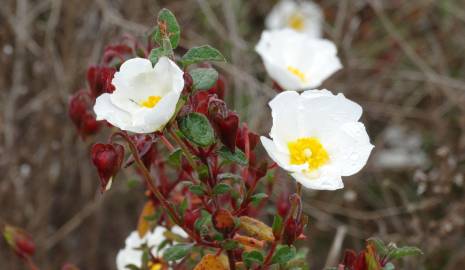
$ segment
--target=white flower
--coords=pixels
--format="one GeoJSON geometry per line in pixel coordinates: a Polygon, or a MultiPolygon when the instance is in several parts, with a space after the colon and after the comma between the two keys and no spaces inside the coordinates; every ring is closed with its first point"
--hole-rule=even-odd
{"type": "Polygon", "coordinates": [[[183,71],[173,62],[165,57],[161,57],[154,68],[148,59],[138,58],[129,59],[122,64],[119,71],[115,73],[112,83],[115,87],[115,91],[110,94],[106,93],[101,95],[97,98],[94,110],[97,116],[97,120],[104,120],[121,129],[137,133],[148,133],[161,130],[174,114],[177,102],[184,86],[183,71]]]}
{"type": "Polygon", "coordinates": [[[369,138],[363,124],[358,121],[362,113],[362,108],[357,104],[345,98],[343,94],[333,95],[329,90],[309,90],[300,94],[294,91],[288,91],[278,94],[269,104],[272,111],[273,124],[270,134],[271,140],[262,136],[261,141],[265,149],[272,159],[281,167],[291,173],[294,178],[304,186],[311,189],[332,190],[343,188],[342,176],[348,176],[357,173],[366,163],[371,151],[374,146],[370,144],[369,138]]]}
{"type": "Polygon", "coordinates": [[[262,59],[266,69],[270,77],[286,90],[296,90],[311,89],[320,85],[326,79],[342,67],[338,57],[336,46],[330,40],[312,38],[304,34],[296,32],[290,29],[281,29],[283,30],[264,31],[261,36],[260,40],[255,49],[262,59]]]}
{"type": "MultiPolygon", "coordinates": [[[[163,248],[159,250],[158,247],[165,239],[164,233],[166,232],[166,228],[158,226],[151,232],[147,232],[143,238],[140,238],[138,232],[134,231],[129,235],[125,241],[125,248],[120,250],[117,255],[116,259],[117,269],[120,270],[127,270],[126,265],[133,264],[138,267],[141,267],[142,259],[143,252],[139,249],[142,245],[147,244],[150,249],[153,256],[160,257],[165,249],[163,248]]],[[[187,237],[187,235],[179,226],[175,226],[171,228],[171,232],[172,232],[183,237],[187,237]]],[[[151,270],[157,270],[162,269],[162,264],[151,265],[151,270]]]]}
{"type": "Polygon", "coordinates": [[[301,1],[297,2],[288,0],[282,0],[276,5],[274,7],[267,17],[265,22],[267,29],[277,29],[290,28],[296,31],[302,32],[312,37],[321,37],[322,33],[323,15],[319,6],[313,2],[307,1],[301,1]]]}

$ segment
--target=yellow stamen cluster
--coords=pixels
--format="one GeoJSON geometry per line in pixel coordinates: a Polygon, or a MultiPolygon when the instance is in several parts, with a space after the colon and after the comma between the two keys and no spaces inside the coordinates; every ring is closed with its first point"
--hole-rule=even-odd
{"type": "Polygon", "coordinates": [[[157,263],[149,262],[148,265],[150,270],[162,270],[163,268],[163,267],[162,263],[157,263]]]}
{"type": "Polygon", "coordinates": [[[304,29],[304,17],[299,13],[295,13],[289,18],[288,23],[289,27],[290,27],[298,31],[300,31],[304,29]]]}
{"type": "Polygon", "coordinates": [[[141,103],[142,108],[143,107],[152,108],[161,100],[161,97],[159,96],[149,96],[146,100],[141,103]]]}
{"type": "Polygon", "coordinates": [[[306,80],[306,77],[304,73],[300,70],[299,69],[292,66],[288,66],[287,68],[289,72],[290,72],[297,77],[303,82],[307,81],[306,80]]]}
{"type": "Polygon", "coordinates": [[[313,171],[317,169],[326,164],[329,160],[329,156],[326,150],[317,138],[313,137],[304,137],[288,143],[288,147],[290,155],[290,163],[294,165],[301,165],[307,163],[309,171],[313,171]]]}

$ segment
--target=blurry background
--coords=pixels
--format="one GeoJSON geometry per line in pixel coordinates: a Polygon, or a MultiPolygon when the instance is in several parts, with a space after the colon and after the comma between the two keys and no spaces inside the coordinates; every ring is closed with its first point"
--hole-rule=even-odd
{"type": "MultiPolygon", "coordinates": [[[[253,49],[263,28],[264,18],[276,1],[258,0],[188,0],[184,1],[62,0],[1,0],[0,7],[0,220],[27,229],[38,244],[36,259],[43,269],[59,269],[64,262],[72,262],[84,269],[114,269],[115,256],[127,235],[135,226],[143,201],[140,187],[130,188],[124,182],[132,176],[121,174],[112,191],[101,196],[98,191],[98,178],[88,155],[90,144],[99,138],[81,141],[67,115],[67,101],[70,94],[86,86],[85,71],[88,65],[98,63],[103,47],[125,32],[142,38],[155,23],[155,16],[161,7],[168,7],[175,13],[182,27],[182,46],[187,47],[209,43],[224,53],[230,62],[217,67],[228,81],[227,100],[258,133],[266,134],[271,124],[267,102],[274,94],[261,62],[253,49]]],[[[345,179],[346,189],[333,192],[306,192],[305,197],[305,211],[311,219],[307,240],[301,243],[309,248],[309,260],[314,269],[337,264],[345,247],[361,249],[365,238],[375,235],[387,241],[420,246],[425,253],[424,257],[411,259],[401,264],[401,269],[462,269],[465,262],[465,192],[464,188],[465,158],[465,55],[465,3],[459,0],[374,1],[350,0],[317,1],[325,11],[325,36],[337,44],[344,68],[325,82],[324,87],[344,94],[364,107],[363,120],[376,147],[366,168],[356,175],[345,179]]],[[[0,240],[0,269],[25,269],[0,240]]]]}

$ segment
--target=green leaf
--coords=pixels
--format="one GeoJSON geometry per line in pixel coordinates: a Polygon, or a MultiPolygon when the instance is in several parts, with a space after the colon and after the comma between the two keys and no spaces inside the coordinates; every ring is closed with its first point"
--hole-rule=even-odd
{"type": "Polygon", "coordinates": [[[184,214],[188,206],[187,196],[186,198],[185,196],[182,202],[179,206],[178,208],[180,215],[180,216],[184,216],[184,214]]]}
{"type": "Polygon", "coordinates": [[[256,207],[260,202],[260,201],[266,198],[268,198],[268,195],[265,193],[258,193],[251,196],[251,199],[252,205],[253,203],[256,207]]]}
{"type": "Polygon", "coordinates": [[[227,184],[223,183],[219,183],[214,187],[212,192],[214,195],[218,195],[223,194],[231,190],[231,186],[227,184]]]}
{"type": "Polygon", "coordinates": [[[196,90],[204,90],[209,89],[213,86],[214,86],[218,79],[218,73],[215,69],[211,68],[198,68],[188,71],[191,76],[193,80],[193,89],[196,90]]]}
{"type": "Polygon", "coordinates": [[[164,252],[163,255],[163,259],[167,261],[173,261],[181,259],[187,255],[191,250],[193,246],[192,244],[179,244],[167,248],[164,252]]]}
{"type": "Polygon", "coordinates": [[[240,149],[236,148],[235,152],[233,154],[227,147],[223,146],[218,152],[219,156],[228,162],[234,162],[244,166],[248,164],[248,161],[245,155],[240,149]]]}
{"type": "Polygon", "coordinates": [[[242,181],[242,177],[239,175],[227,172],[219,174],[218,174],[217,178],[219,181],[228,180],[228,179],[232,180],[236,182],[238,181],[242,181]]]}
{"type": "Polygon", "coordinates": [[[152,49],[150,53],[148,58],[149,58],[153,66],[154,65],[155,65],[162,56],[167,56],[164,49],[161,47],[156,48],[152,49]]]}
{"type": "Polygon", "coordinates": [[[423,252],[418,248],[417,247],[405,246],[406,247],[397,248],[390,252],[389,257],[391,259],[397,259],[408,256],[414,256],[423,255],[423,252]]]}
{"type": "Polygon", "coordinates": [[[253,263],[255,263],[259,265],[262,265],[263,263],[264,257],[262,253],[256,250],[249,252],[244,252],[242,256],[242,258],[246,266],[249,268],[251,267],[253,263]]]}
{"type": "Polygon", "coordinates": [[[228,240],[225,240],[222,244],[223,249],[227,250],[231,250],[235,249],[239,247],[239,243],[236,241],[230,239],[226,239],[228,240]]]}
{"type": "Polygon", "coordinates": [[[282,229],[283,224],[283,220],[281,216],[279,215],[275,215],[273,221],[272,228],[273,234],[276,238],[277,237],[279,236],[282,229]]]}
{"type": "MultiPolygon", "coordinates": [[[[169,9],[164,8],[159,12],[157,21],[158,25],[155,31],[154,39],[160,46],[164,47],[163,40],[165,38],[169,38],[172,49],[174,49],[178,46],[180,38],[180,28],[178,23],[173,13],[169,9]],[[166,26],[166,35],[168,36],[163,36],[160,30],[162,25],[166,26]]],[[[165,50],[166,52],[166,47],[165,50]]]]}
{"type": "Polygon", "coordinates": [[[367,240],[368,243],[373,245],[376,249],[377,253],[382,256],[384,256],[388,253],[388,249],[383,241],[377,238],[373,237],[367,240]]]}
{"type": "Polygon", "coordinates": [[[191,113],[179,120],[179,127],[184,136],[190,141],[199,146],[206,147],[214,143],[215,141],[214,131],[209,121],[203,114],[195,113],[191,113]]]}
{"type": "Polygon", "coordinates": [[[226,62],[225,58],[218,50],[214,48],[209,45],[202,45],[204,46],[195,47],[191,48],[181,59],[181,63],[182,63],[184,67],[193,64],[206,61],[211,61],[226,62]]]}
{"type": "Polygon", "coordinates": [[[202,227],[210,221],[211,221],[211,214],[203,210],[202,209],[201,216],[195,221],[194,226],[194,228],[198,231],[200,231],[202,227]]]}
{"type": "Polygon", "coordinates": [[[127,264],[129,265],[125,265],[125,269],[134,270],[140,270],[140,268],[134,264],[127,264]]]}
{"type": "Polygon", "coordinates": [[[182,149],[180,148],[178,148],[176,149],[170,153],[167,161],[168,163],[169,164],[175,167],[179,167],[181,163],[182,153],[182,149]]]}
{"type": "Polygon", "coordinates": [[[291,247],[284,245],[280,245],[282,246],[278,246],[272,258],[272,264],[278,263],[279,264],[284,264],[291,260],[296,255],[296,251],[294,247],[292,245],[291,247]]]}
{"type": "Polygon", "coordinates": [[[205,194],[205,192],[204,188],[200,185],[193,185],[189,187],[189,190],[193,193],[199,196],[201,196],[205,194]]]}

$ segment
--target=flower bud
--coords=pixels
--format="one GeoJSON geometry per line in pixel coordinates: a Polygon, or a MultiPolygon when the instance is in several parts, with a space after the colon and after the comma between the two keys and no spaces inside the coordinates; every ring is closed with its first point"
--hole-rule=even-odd
{"type": "Polygon", "coordinates": [[[277,212],[281,217],[285,217],[287,214],[289,210],[291,205],[290,206],[289,198],[288,200],[289,194],[286,192],[284,192],[280,194],[276,203],[277,212]]]}
{"type": "Polygon", "coordinates": [[[117,173],[121,167],[123,161],[124,155],[124,147],[119,144],[106,144],[98,143],[93,145],[91,151],[92,161],[95,167],[97,168],[100,179],[101,191],[102,193],[110,188],[112,183],[112,179],[117,173]]]}
{"type": "Polygon", "coordinates": [[[217,231],[228,234],[234,230],[235,226],[234,218],[228,210],[223,209],[219,209],[213,214],[212,218],[212,222],[214,227],[217,231]]]}
{"type": "Polygon", "coordinates": [[[236,143],[236,139],[239,122],[239,116],[234,112],[230,112],[226,118],[220,119],[216,117],[214,119],[214,125],[216,128],[219,137],[221,141],[231,152],[235,152],[236,143]]]}
{"type": "Polygon", "coordinates": [[[99,96],[104,93],[112,93],[115,89],[111,82],[116,71],[116,69],[111,67],[107,67],[91,66],[87,72],[87,78],[90,89],[91,95],[95,98],[99,96]]]}
{"type": "Polygon", "coordinates": [[[184,223],[189,229],[193,230],[195,222],[199,218],[200,214],[200,213],[199,209],[190,209],[186,211],[184,215],[184,223]]]}
{"type": "Polygon", "coordinates": [[[35,245],[31,236],[21,229],[9,225],[5,225],[3,232],[4,237],[8,245],[21,257],[32,256],[35,252],[35,245]]]}
{"type": "Polygon", "coordinates": [[[219,75],[218,79],[214,86],[211,87],[208,91],[208,93],[212,94],[216,94],[219,99],[224,100],[225,90],[225,81],[223,76],[221,75],[219,75]]]}
{"type": "Polygon", "coordinates": [[[238,148],[245,152],[245,140],[247,135],[249,142],[249,149],[251,152],[255,148],[258,143],[259,139],[258,135],[252,132],[248,131],[248,129],[245,125],[241,128],[239,128],[236,140],[236,144],[238,148]]]}
{"type": "Polygon", "coordinates": [[[283,243],[289,245],[293,244],[296,239],[301,235],[303,231],[303,227],[300,221],[297,221],[297,220],[293,218],[289,218],[286,223],[285,226],[283,236],[283,243]]]}
{"type": "Polygon", "coordinates": [[[124,62],[125,58],[133,54],[133,49],[129,46],[125,44],[119,44],[115,45],[110,45],[106,47],[104,51],[103,60],[104,64],[110,64],[115,58],[119,60],[120,62],[124,62]]]}
{"type": "Polygon", "coordinates": [[[101,126],[101,122],[97,121],[91,110],[93,102],[89,92],[84,90],[80,90],[70,98],[69,102],[68,113],[70,117],[77,129],[82,138],[84,138],[90,135],[96,134],[99,130],[101,126]]]}
{"type": "MultiPolygon", "coordinates": [[[[131,140],[135,143],[137,149],[140,157],[144,164],[147,169],[150,170],[151,165],[155,159],[155,149],[153,143],[155,138],[151,135],[145,134],[136,134],[131,136],[130,135],[131,140]]],[[[125,163],[124,167],[127,167],[131,165],[134,161],[134,157],[131,155],[125,163]]]]}

